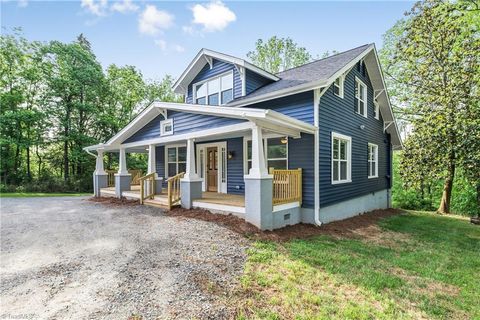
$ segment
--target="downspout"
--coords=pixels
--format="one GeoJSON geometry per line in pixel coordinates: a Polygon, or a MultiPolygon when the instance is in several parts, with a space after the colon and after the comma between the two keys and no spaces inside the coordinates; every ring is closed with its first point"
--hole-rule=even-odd
{"type": "Polygon", "coordinates": [[[314,139],[314,197],[314,217],[316,226],[320,226],[323,224],[320,218],[320,199],[319,176],[320,178],[319,169],[319,109],[320,99],[322,94],[321,90],[321,88],[314,89],[314,124],[315,128],[314,139]]]}

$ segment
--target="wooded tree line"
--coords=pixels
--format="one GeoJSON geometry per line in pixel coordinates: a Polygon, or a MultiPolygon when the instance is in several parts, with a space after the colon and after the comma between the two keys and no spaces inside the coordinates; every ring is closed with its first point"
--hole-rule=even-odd
{"type": "MultiPolygon", "coordinates": [[[[0,39],[0,149],[1,164],[0,172],[3,191],[86,191],[91,189],[91,175],[94,169],[94,159],[81,149],[85,146],[108,140],[131,120],[140,111],[156,98],[165,101],[175,101],[182,98],[175,95],[171,90],[172,78],[166,75],[162,81],[146,81],[139,70],[132,66],[117,66],[112,64],[104,71],[96,58],[87,39],[82,34],[72,43],[53,41],[46,43],[25,40],[20,30],[14,30],[9,34],[1,34],[0,39]]],[[[110,154],[108,161],[111,166],[115,160],[110,154]]]]}

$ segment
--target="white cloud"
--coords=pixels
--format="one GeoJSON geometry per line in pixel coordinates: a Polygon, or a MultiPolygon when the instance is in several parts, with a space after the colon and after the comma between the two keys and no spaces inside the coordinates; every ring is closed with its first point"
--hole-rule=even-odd
{"type": "Polygon", "coordinates": [[[213,1],[205,5],[199,4],[194,5],[191,9],[193,13],[193,23],[196,24],[202,25],[204,31],[209,32],[220,31],[227,27],[230,23],[236,20],[236,16],[234,12],[229,9],[225,4],[220,1],[213,1]]]}
{"type": "Polygon", "coordinates": [[[102,16],[105,15],[105,11],[107,8],[107,4],[108,6],[107,0],[98,0],[100,1],[92,0],[81,0],[81,7],[84,8],[91,13],[98,16],[102,16]]]}
{"type": "Polygon", "coordinates": [[[157,45],[162,51],[166,51],[167,49],[167,42],[164,40],[158,39],[154,41],[155,45],[157,45]]]}
{"type": "Polygon", "coordinates": [[[111,9],[112,11],[116,11],[122,13],[134,12],[138,10],[140,8],[131,1],[133,0],[124,0],[122,1],[118,1],[112,4],[111,9]]]}
{"type": "Polygon", "coordinates": [[[174,16],[166,11],[159,10],[153,5],[147,5],[145,9],[141,14],[139,20],[139,28],[140,32],[145,34],[154,35],[158,34],[162,30],[170,28],[173,24],[174,16]]]}
{"type": "Polygon", "coordinates": [[[178,52],[176,53],[181,53],[185,52],[185,48],[182,46],[177,44],[173,46],[174,51],[178,52]]]}

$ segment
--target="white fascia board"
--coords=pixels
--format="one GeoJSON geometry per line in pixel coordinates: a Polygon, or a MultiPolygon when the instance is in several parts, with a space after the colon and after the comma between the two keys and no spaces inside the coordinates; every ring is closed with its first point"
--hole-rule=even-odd
{"type": "Polygon", "coordinates": [[[198,53],[178,79],[175,83],[172,88],[175,93],[181,94],[185,91],[187,86],[183,83],[185,80],[190,81],[194,78],[192,77],[188,77],[193,71],[200,70],[200,66],[203,67],[207,61],[202,61],[202,57],[209,57],[239,66],[246,68],[261,75],[266,78],[276,81],[280,80],[280,78],[242,59],[207,49],[204,48],[198,53]]]}

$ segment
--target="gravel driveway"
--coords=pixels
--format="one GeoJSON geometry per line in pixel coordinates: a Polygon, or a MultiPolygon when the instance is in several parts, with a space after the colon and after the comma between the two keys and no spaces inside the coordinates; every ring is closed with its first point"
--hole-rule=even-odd
{"type": "Polygon", "coordinates": [[[1,198],[1,205],[0,318],[59,319],[126,319],[133,315],[140,315],[143,319],[200,318],[224,319],[232,317],[233,309],[226,304],[243,270],[247,240],[227,229],[212,223],[196,220],[166,216],[160,209],[140,205],[120,206],[91,202],[84,197],[53,197],[49,198],[1,198]]]}

